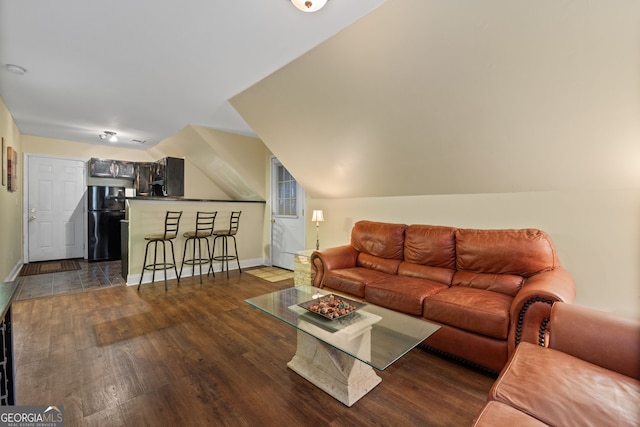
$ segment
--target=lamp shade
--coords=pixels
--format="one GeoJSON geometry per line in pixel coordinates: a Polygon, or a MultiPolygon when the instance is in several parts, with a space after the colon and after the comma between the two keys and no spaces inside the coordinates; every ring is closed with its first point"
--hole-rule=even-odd
{"type": "Polygon", "coordinates": [[[307,12],[314,12],[319,10],[324,7],[328,0],[291,0],[292,4],[297,8],[302,11],[307,12]]]}
{"type": "Polygon", "coordinates": [[[323,212],[322,210],[313,210],[312,218],[312,222],[322,222],[324,221],[323,212]]]}

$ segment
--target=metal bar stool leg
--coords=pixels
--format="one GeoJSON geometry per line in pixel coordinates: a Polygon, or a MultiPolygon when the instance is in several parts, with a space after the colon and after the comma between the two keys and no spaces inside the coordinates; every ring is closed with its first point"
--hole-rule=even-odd
{"type": "Polygon", "coordinates": [[[213,261],[217,258],[215,257],[216,253],[216,240],[218,240],[218,236],[217,236],[213,238],[213,247],[211,250],[211,260],[209,265],[209,271],[206,272],[208,277],[210,271],[212,275],[213,273],[213,277],[217,277],[215,271],[213,271],[213,261]]]}
{"type": "Polygon", "coordinates": [[[178,277],[182,277],[183,269],[185,264],[189,263],[187,259],[186,261],[186,253],[188,249],[188,244],[189,246],[190,239],[186,239],[185,242],[185,244],[183,250],[183,254],[181,266],[178,277]]]}
{"type": "Polygon", "coordinates": [[[166,247],[165,242],[166,241],[162,240],[163,257],[164,277],[165,290],[168,290],[167,277],[167,273],[166,266],[167,268],[166,255],[166,247]]]}
{"type": "Polygon", "coordinates": [[[150,240],[149,242],[147,242],[145,249],[145,254],[143,262],[143,265],[137,290],[139,290],[142,283],[143,278],[145,270],[149,246],[151,242],[150,240]]]}
{"type": "Polygon", "coordinates": [[[177,280],[177,282],[180,282],[180,278],[177,271],[177,266],[175,258],[175,254],[173,242],[172,240],[167,240],[169,241],[172,253],[173,265],[177,280]]]}
{"type": "MultiPolygon", "coordinates": [[[[202,282],[202,248],[201,239],[197,237],[198,247],[198,258],[199,274],[199,278],[201,284],[202,282]]],[[[194,242],[194,260],[195,258],[195,240],[194,242]]]]}
{"type": "Polygon", "coordinates": [[[223,237],[223,258],[224,256],[223,262],[227,263],[226,264],[227,279],[228,277],[229,279],[229,271],[228,252],[228,242],[226,237],[223,237]]]}
{"type": "Polygon", "coordinates": [[[182,275],[183,269],[185,262],[186,253],[188,245],[190,239],[187,239],[185,242],[183,253],[183,258],[182,256],[183,261],[181,264],[180,273],[179,271],[178,277],[179,279],[182,275]]]}
{"type": "Polygon", "coordinates": [[[152,282],[156,281],[155,280],[155,274],[157,263],[157,247],[158,241],[156,240],[157,241],[153,241],[154,245],[154,260],[152,274],[152,282]]]}
{"type": "Polygon", "coordinates": [[[235,236],[232,235],[231,237],[233,238],[235,255],[235,258],[237,262],[239,272],[242,273],[242,272],[239,261],[238,253],[237,249],[237,245],[235,236]]]}
{"type": "MultiPolygon", "coordinates": [[[[209,265],[207,272],[207,277],[209,273],[209,271],[213,271],[212,266],[212,258],[213,254],[211,250],[211,246],[208,238],[205,239],[207,246],[207,254],[209,265]]],[[[213,277],[215,277],[215,274],[213,274],[213,277]]]]}

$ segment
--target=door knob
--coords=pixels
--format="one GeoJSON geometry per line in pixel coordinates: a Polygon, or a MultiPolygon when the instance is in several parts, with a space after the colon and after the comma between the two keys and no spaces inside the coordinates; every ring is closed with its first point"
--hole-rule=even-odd
{"type": "Polygon", "coordinates": [[[271,222],[274,223],[277,221],[274,219],[272,219],[271,222]]]}
{"type": "Polygon", "coordinates": [[[32,221],[36,219],[36,217],[37,216],[33,215],[29,217],[29,220],[32,221]]]}

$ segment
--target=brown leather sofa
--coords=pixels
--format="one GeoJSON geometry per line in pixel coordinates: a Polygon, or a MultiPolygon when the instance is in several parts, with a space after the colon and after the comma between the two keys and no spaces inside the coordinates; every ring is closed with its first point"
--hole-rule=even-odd
{"type": "Polygon", "coordinates": [[[546,233],[537,229],[498,230],[462,229],[444,226],[395,224],[360,220],[352,227],[351,244],[313,252],[311,256],[313,282],[315,286],[429,320],[440,325],[440,329],[424,342],[425,346],[498,373],[506,363],[509,356],[520,342],[539,343],[550,314],[551,306],[555,301],[574,302],[575,285],[570,275],[559,263],[553,243],[546,233]]]}
{"type": "Polygon", "coordinates": [[[553,305],[548,331],[549,337],[548,348],[525,343],[520,344],[491,389],[487,403],[474,423],[475,427],[512,425],[517,426],[640,426],[640,321],[574,305],[558,303],[553,305]]]}

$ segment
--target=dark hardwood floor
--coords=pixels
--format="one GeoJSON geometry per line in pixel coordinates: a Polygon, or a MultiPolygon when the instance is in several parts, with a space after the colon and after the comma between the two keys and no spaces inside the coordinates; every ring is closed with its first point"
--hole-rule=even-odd
{"type": "Polygon", "coordinates": [[[144,285],[138,293],[135,287],[119,286],[14,302],[13,308],[18,405],[64,405],[65,426],[384,426],[469,426],[483,406],[494,377],[420,349],[415,349],[381,373],[382,383],[349,409],[287,368],[286,364],[295,353],[296,332],[293,328],[245,303],[246,298],[293,286],[292,280],[273,283],[235,271],[228,280],[222,273],[202,284],[191,278],[169,282],[169,290],[165,291],[163,282],[144,285]]]}

